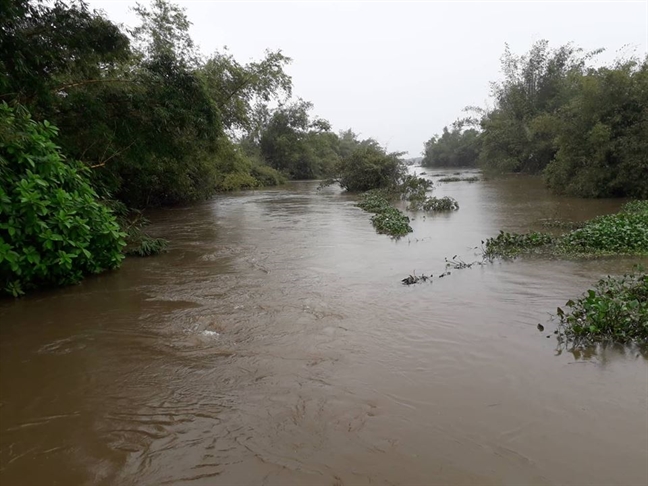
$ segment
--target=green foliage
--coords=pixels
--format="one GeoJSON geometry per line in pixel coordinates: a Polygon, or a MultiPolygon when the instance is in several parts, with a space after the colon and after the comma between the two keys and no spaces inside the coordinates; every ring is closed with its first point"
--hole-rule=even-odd
{"type": "Polygon", "coordinates": [[[569,300],[565,305],[569,310],[558,308],[557,315],[560,320],[559,334],[562,339],[572,343],[576,346],[588,346],[596,343],[607,342],[624,344],[632,343],[644,346],[648,343],[648,274],[639,272],[617,277],[607,277],[599,280],[594,289],[589,290],[577,301],[569,300]]]}
{"type": "Polygon", "coordinates": [[[5,103],[1,103],[0,111],[0,292],[16,295],[38,287],[76,283],[86,275],[118,267],[122,260],[121,250],[124,246],[124,236],[109,209],[98,201],[98,197],[85,176],[86,172],[82,165],[72,161],[66,161],[53,141],[58,129],[47,122],[37,124],[23,108],[12,109],[5,103]]]}
{"type": "Polygon", "coordinates": [[[60,0],[49,2],[22,0],[2,1],[0,12],[0,99],[5,101],[14,100],[29,105],[34,115],[40,117],[51,110],[51,106],[57,103],[62,92],[72,85],[85,82],[110,73],[117,64],[127,59],[130,54],[128,38],[117,26],[102,16],[89,10],[86,4],[79,1],[64,2],[60,0]]]}
{"type": "Polygon", "coordinates": [[[497,257],[512,258],[523,253],[531,253],[539,249],[544,249],[555,241],[552,236],[544,233],[534,232],[524,234],[512,233],[501,231],[497,237],[487,239],[483,244],[484,246],[483,253],[486,258],[493,258],[497,257]]]}
{"type": "Polygon", "coordinates": [[[383,211],[390,207],[391,205],[386,192],[381,190],[370,190],[360,195],[360,201],[356,205],[367,212],[374,213],[378,213],[383,211]]]}
{"type": "Polygon", "coordinates": [[[286,179],[282,174],[261,162],[256,154],[248,155],[242,150],[234,144],[228,143],[221,146],[214,165],[216,172],[214,186],[217,191],[223,192],[246,189],[251,189],[266,186],[272,186],[284,183],[286,179]]]}
{"type": "Polygon", "coordinates": [[[501,172],[525,172],[536,173],[542,171],[554,157],[556,150],[554,139],[562,127],[561,120],[557,115],[559,109],[572,98],[574,93],[573,80],[584,72],[586,62],[600,51],[583,54],[581,50],[570,44],[551,50],[546,39],[535,43],[527,54],[520,56],[513,54],[507,45],[502,60],[503,81],[491,84],[495,105],[493,110],[482,113],[480,124],[482,129],[480,161],[486,170],[501,172]]]}
{"type": "Polygon", "coordinates": [[[408,174],[401,177],[401,179],[394,191],[400,194],[401,198],[411,202],[412,203],[421,202],[425,201],[427,192],[433,188],[433,181],[408,174]]]}
{"type": "Polygon", "coordinates": [[[247,132],[247,138],[257,141],[267,121],[268,115],[265,104],[276,98],[282,101],[290,97],[292,90],[291,78],[282,70],[292,60],[278,51],[266,51],[264,59],[243,65],[227,52],[215,52],[198,70],[198,74],[202,79],[209,94],[219,110],[223,125],[229,130],[242,130],[247,132]]]}
{"type": "Polygon", "coordinates": [[[409,224],[410,219],[397,209],[390,206],[390,207],[372,216],[371,221],[377,232],[381,234],[387,234],[396,237],[401,237],[408,233],[413,231],[409,224]]]}
{"type": "Polygon", "coordinates": [[[409,210],[419,210],[436,212],[445,211],[452,211],[460,209],[458,203],[453,197],[445,197],[439,198],[433,197],[429,197],[423,200],[416,200],[410,203],[408,207],[409,210]]]}
{"type": "Polygon", "coordinates": [[[546,168],[545,179],[549,187],[556,192],[586,197],[624,197],[648,198],[648,86],[648,56],[642,63],[635,60],[620,62],[613,67],[605,67],[590,71],[576,79],[577,93],[560,111],[561,129],[556,139],[556,156],[546,168]]]}
{"type": "Polygon", "coordinates": [[[158,254],[166,250],[169,242],[165,239],[152,237],[145,231],[145,227],[150,224],[149,220],[145,217],[141,211],[127,208],[123,203],[112,200],[105,203],[115,216],[121,231],[125,236],[125,246],[122,251],[129,256],[137,256],[144,257],[158,254]]]}
{"type": "Polygon", "coordinates": [[[438,179],[438,182],[444,183],[453,182],[470,182],[470,183],[479,181],[479,177],[477,176],[463,177],[451,176],[447,176],[449,177],[445,177],[438,179]]]}
{"type": "Polygon", "coordinates": [[[570,254],[648,254],[648,206],[647,201],[633,203],[630,207],[630,212],[624,211],[610,215],[601,216],[589,221],[582,227],[568,233],[561,238],[559,245],[561,251],[570,254]]]}
{"type": "Polygon", "coordinates": [[[524,253],[542,253],[555,255],[578,256],[633,255],[648,255],[648,201],[631,201],[620,212],[595,218],[582,224],[561,236],[555,237],[547,234],[534,232],[525,234],[520,234],[500,232],[497,237],[486,240],[483,252],[485,257],[489,258],[500,257],[510,258],[524,253]]]}
{"type": "Polygon", "coordinates": [[[144,257],[158,254],[166,250],[168,246],[168,240],[160,238],[154,238],[141,233],[139,239],[135,242],[133,247],[125,249],[125,253],[130,256],[135,256],[144,257]]]}
{"type": "Polygon", "coordinates": [[[546,40],[535,42],[527,54],[517,56],[507,46],[501,62],[504,79],[492,84],[493,109],[469,108],[476,115],[456,122],[452,131],[445,129],[442,137],[434,137],[426,143],[424,165],[455,165],[467,152],[478,153],[479,165],[488,173],[518,172],[544,174],[547,185],[556,193],[588,197],[648,197],[648,83],[648,56],[641,60],[634,58],[616,61],[613,65],[596,68],[590,66],[591,61],[602,49],[586,53],[570,44],[552,50],[546,40]],[[475,127],[462,132],[464,126],[475,127]]]}
{"type": "Polygon", "coordinates": [[[477,130],[473,129],[462,130],[460,127],[456,126],[450,131],[444,126],[443,133],[440,137],[436,135],[425,143],[424,157],[420,165],[428,167],[475,167],[477,163],[479,155],[479,134],[477,130]]]}
{"type": "Polygon", "coordinates": [[[409,218],[390,204],[388,193],[383,190],[371,190],[361,195],[360,200],[356,205],[366,211],[374,214],[371,219],[373,225],[377,232],[381,234],[387,234],[397,238],[413,231],[409,224],[409,218]]]}
{"type": "Polygon", "coordinates": [[[330,131],[330,125],[327,121],[320,119],[311,119],[309,113],[313,104],[300,100],[295,103],[282,106],[273,111],[263,128],[260,136],[259,145],[261,155],[270,167],[288,175],[291,179],[314,179],[329,174],[339,159],[337,152],[338,137],[330,131]]]}
{"type": "Polygon", "coordinates": [[[355,147],[349,153],[341,159],[335,168],[333,177],[329,182],[337,182],[344,189],[351,192],[367,191],[373,189],[395,189],[404,179],[406,175],[406,169],[400,157],[401,153],[388,153],[376,142],[370,139],[362,142],[357,142],[355,147]]]}
{"type": "Polygon", "coordinates": [[[290,60],[279,52],[267,52],[262,60],[242,65],[226,53],[216,53],[207,60],[202,59],[189,34],[190,23],[183,9],[165,0],[153,0],[149,6],[138,6],[134,9],[141,22],[128,35],[98,12],[92,11],[81,2],[45,2],[18,0],[0,12],[0,96],[11,101],[22,101],[37,119],[48,119],[60,128],[59,144],[66,155],[93,168],[91,182],[101,195],[111,195],[131,207],[143,207],[169,205],[203,199],[213,194],[223,183],[230,188],[252,185],[251,180],[280,180],[261,168],[257,179],[251,172],[253,164],[245,164],[245,170],[227,170],[235,136],[258,131],[257,115],[268,102],[291,94],[291,79],[282,69],[290,60]]]}
{"type": "Polygon", "coordinates": [[[644,200],[634,200],[627,203],[623,206],[622,211],[626,213],[641,213],[648,214],[648,199],[644,200]]]}

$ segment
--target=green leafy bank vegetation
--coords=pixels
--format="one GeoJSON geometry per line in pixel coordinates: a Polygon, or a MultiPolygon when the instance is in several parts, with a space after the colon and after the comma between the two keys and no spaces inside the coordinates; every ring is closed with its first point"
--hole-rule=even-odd
{"type": "Polygon", "coordinates": [[[526,55],[515,55],[507,46],[501,60],[503,79],[491,84],[492,106],[488,108],[468,107],[466,116],[455,121],[451,129],[445,128],[441,136],[435,136],[425,143],[423,165],[430,167],[480,167],[488,173],[517,173],[542,174],[548,187],[555,193],[587,197],[619,197],[648,199],[648,58],[627,57],[605,66],[597,65],[596,59],[603,49],[586,53],[571,44],[552,49],[546,40],[535,43],[526,55]]]}
{"type": "Polygon", "coordinates": [[[589,289],[577,301],[569,300],[565,305],[565,309],[557,308],[557,316],[559,320],[558,334],[560,340],[578,347],[589,346],[600,343],[636,344],[642,346],[648,346],[648,274],[638,271],[618,277],[608,276],[600,280],[593,289],[589,289]]]}
{"type": "MultiPolygon", "coordinates": [[[[606,342],[648,345],[648,274],[638,270],[634,273],[622,276],[609,276],[601,280],[576,301],[570,300],[565,305],[565,310],[558,308],[559,327],[556,332],[561,342],[577,347],[583,347],[606,342]]],[[[521,255],[537,254],[555,257],[593,257],[626,255],[637,256],[648,256],[648,200],[628,202],[618,213],[598,217],[578,225],[563,235],[555,236],[539,232],[520,234],[500,232],[499,236],[483,241],[483,254],[486,259],[501,258],[511,258],[521,255]]],[[[554,227],[570,227],[570,225],[552,225],[554,227]]]]}
{"type": "Polygon", "coordinates": [[[484,257],[491,258],[501,257],[509,258],[524,254],[546,254],[558,256],[585,257],[624,255],[635,255],[644,256],[648,255],[648,200],[628,202],[618,213],[598,217],[583,223],[579,227],[559,236],[538,232],[533,232],[521,234],[502,232],[496,237],[487,239],[483,244],[484,257]]]}
{"type": "Polygon", "coordinates": [[[89,169],[82,164],[66,160],[53,140],[57,133],[56,128],[46,122],[36,123],[23,108],[13,109],[3,102],[0,106],[0,225],[0,284],[2,292],[17,296],[40,286],[64,285],[78,282],[86,275],[118,267],[123,257],[121,251],[125,244],[124,237],[114,216],[108,208],[100,202],[86,175],[89,169]]]}

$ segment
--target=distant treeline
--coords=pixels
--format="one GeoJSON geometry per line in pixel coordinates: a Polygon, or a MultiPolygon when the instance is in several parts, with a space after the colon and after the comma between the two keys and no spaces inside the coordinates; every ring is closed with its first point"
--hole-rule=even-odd
{"type": "Polygon", "coordinates": [[[467,107],[470,116],[458,120],[440,136],[434,136],[426,143],[423,165],[431,167],[479,166],[490,172],[543,174],[547,184],[554,192],[585,197],[623,197],[648,198],[648,57],[641,60],[635,58],[619,60],[609,66],[592,67],[592,60],[602,50],[586,53],[570,44],[551,50],[547,41],[538,41],[526,55],[516,56],[507,47],[502,58],[503,80],[491,84],[494,104],[491,109],[467,107]]]}

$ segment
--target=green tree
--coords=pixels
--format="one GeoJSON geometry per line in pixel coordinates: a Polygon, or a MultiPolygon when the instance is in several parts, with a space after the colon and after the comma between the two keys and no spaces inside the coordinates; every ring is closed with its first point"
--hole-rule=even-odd
{"type": "Polygon", "coordinates": [[[543,40],[535,43],[527,54],[520,56],[513,54],[507,45],[502,60],[503,81],[490,84],[495,104],[494,109],[487,111],[481,119],[481,142],[480,161],[483,167],[492,171],[540,173],[554,157],[556,150],[554,142],[560,125],[555,121],[556,112],[578,92],[575,81],[586,68],[587,62],[601,50],[583,54],[582,50],[569,44],[550,50],[548,41],[543,40]]]}
{"type": "Polygon", "coordinates": [[[259,142],[260,153],[266,162],[273,168],[285,173],[294,179],[313,179],[328,174],[338,159],[335,147],[338,138],[330,132],[330,124],[325,120],[310,117],[309,112],[312,108],[312,104],[299,99],[297,102],[281,106],[273,111],[262,131],[259,142]]]}
{"type": "Polygon", "coordinates": [[[327,182],[332,183],[336,182],[344,189],[351,192],[366,191],[373,189],[393,189],[403,181],[406,175],[406,168],[401,157],[403,153],[389,153],[374,140],[369,139],[358,143],[355,148],[347,155],[340,159],[334,170],[333,177],[327,182]]]}
{"type": "Polygon", "coordinates": [[[128,38],[116,25],[97,13],[89,10],[83,2],[73,0],[67,3],[60,0],[49,3],[25,0],[3,0],[0,10],[0,99],[6,101],[16,100],[31,107],[34,116],[49,115],[59,101],[71,89],[105,80],[119,63],[123,62],[130,55],[128,38]]]}
{"type": "Polygon", "coordinates": [[[441,136],[433,136],[430,140],[425,143],[424,157],[421,164],[427,167],[472,167],[476,166],[479,155],[479,132],[472,128],[464,130],[456,126],[449,130],[445,126],[441,136]]]}
{"type": "Polygon", "coordinates": [[[560,132],[556,140],[557,153],[555,158],[548,166],[545,172],[546,183],[556,192],[588,197],[623,197],[648,198],[648,57],[642,61],[632,60],[620,62],[613,66],[592,70],[578,78],[578,93],[560,112],[560,132]]]}

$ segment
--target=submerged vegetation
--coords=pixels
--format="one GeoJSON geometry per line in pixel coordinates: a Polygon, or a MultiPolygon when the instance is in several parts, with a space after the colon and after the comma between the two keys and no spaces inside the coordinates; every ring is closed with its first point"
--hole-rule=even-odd
{"type": "Polygon", "coordinates": [[[438,211],[451,211],[458,210],[459,206],[457,202],[454,198],[445,196],[441,198],[433,197],[428,197],[423,200],[416,200],[411,202],[408,206],[408,210],[418,210],[435,212],[438,211]]]}
{"type": "Polygon", "coordinates": [[[509,258],[524,254],[538,253],[568,256],[644,255],[648,255],[648,201],[634,201],[627,204],[617,213],[598,217],[584,223],[579,227],[559,236],[536,232],[520,234],[500,232],[499,236],[485,240],[483,252],[485,257],[490,258],[502,257],[509,258]]]}
{"type": "Polygon", "coordinates": [[[569,300],[564,306],[568,309],[557,308],[557,316],[559,320],[558,332],[560,339],[577,347],[588,346],[598,343],[618,343],[625,344],[632,343],[644,346],[648,345],[648,274],[637,272],[617,277],[608,276],[600,280],[593,289],[588,290],[583,296],[575,301],[569,300]]]}
{"type": "Polygon", "coordinates": [[[389,194],[384,191],[378,190],[372,190],[362,194],[357,206],[364,210],[373,214],[371,221],[374,227],[378,233],[398,237],[403,236],[412,231],[409,218],[391,204],[389,194]]]}
{"type": "Polygon", "coordinates": [[[463,177],[453,176],[447,176],[449,177],[445,177],[438,179],[438,182],[444,183],[453,182],[476,182],[480,180],[481,179],[477,176],[463,177]]]}

